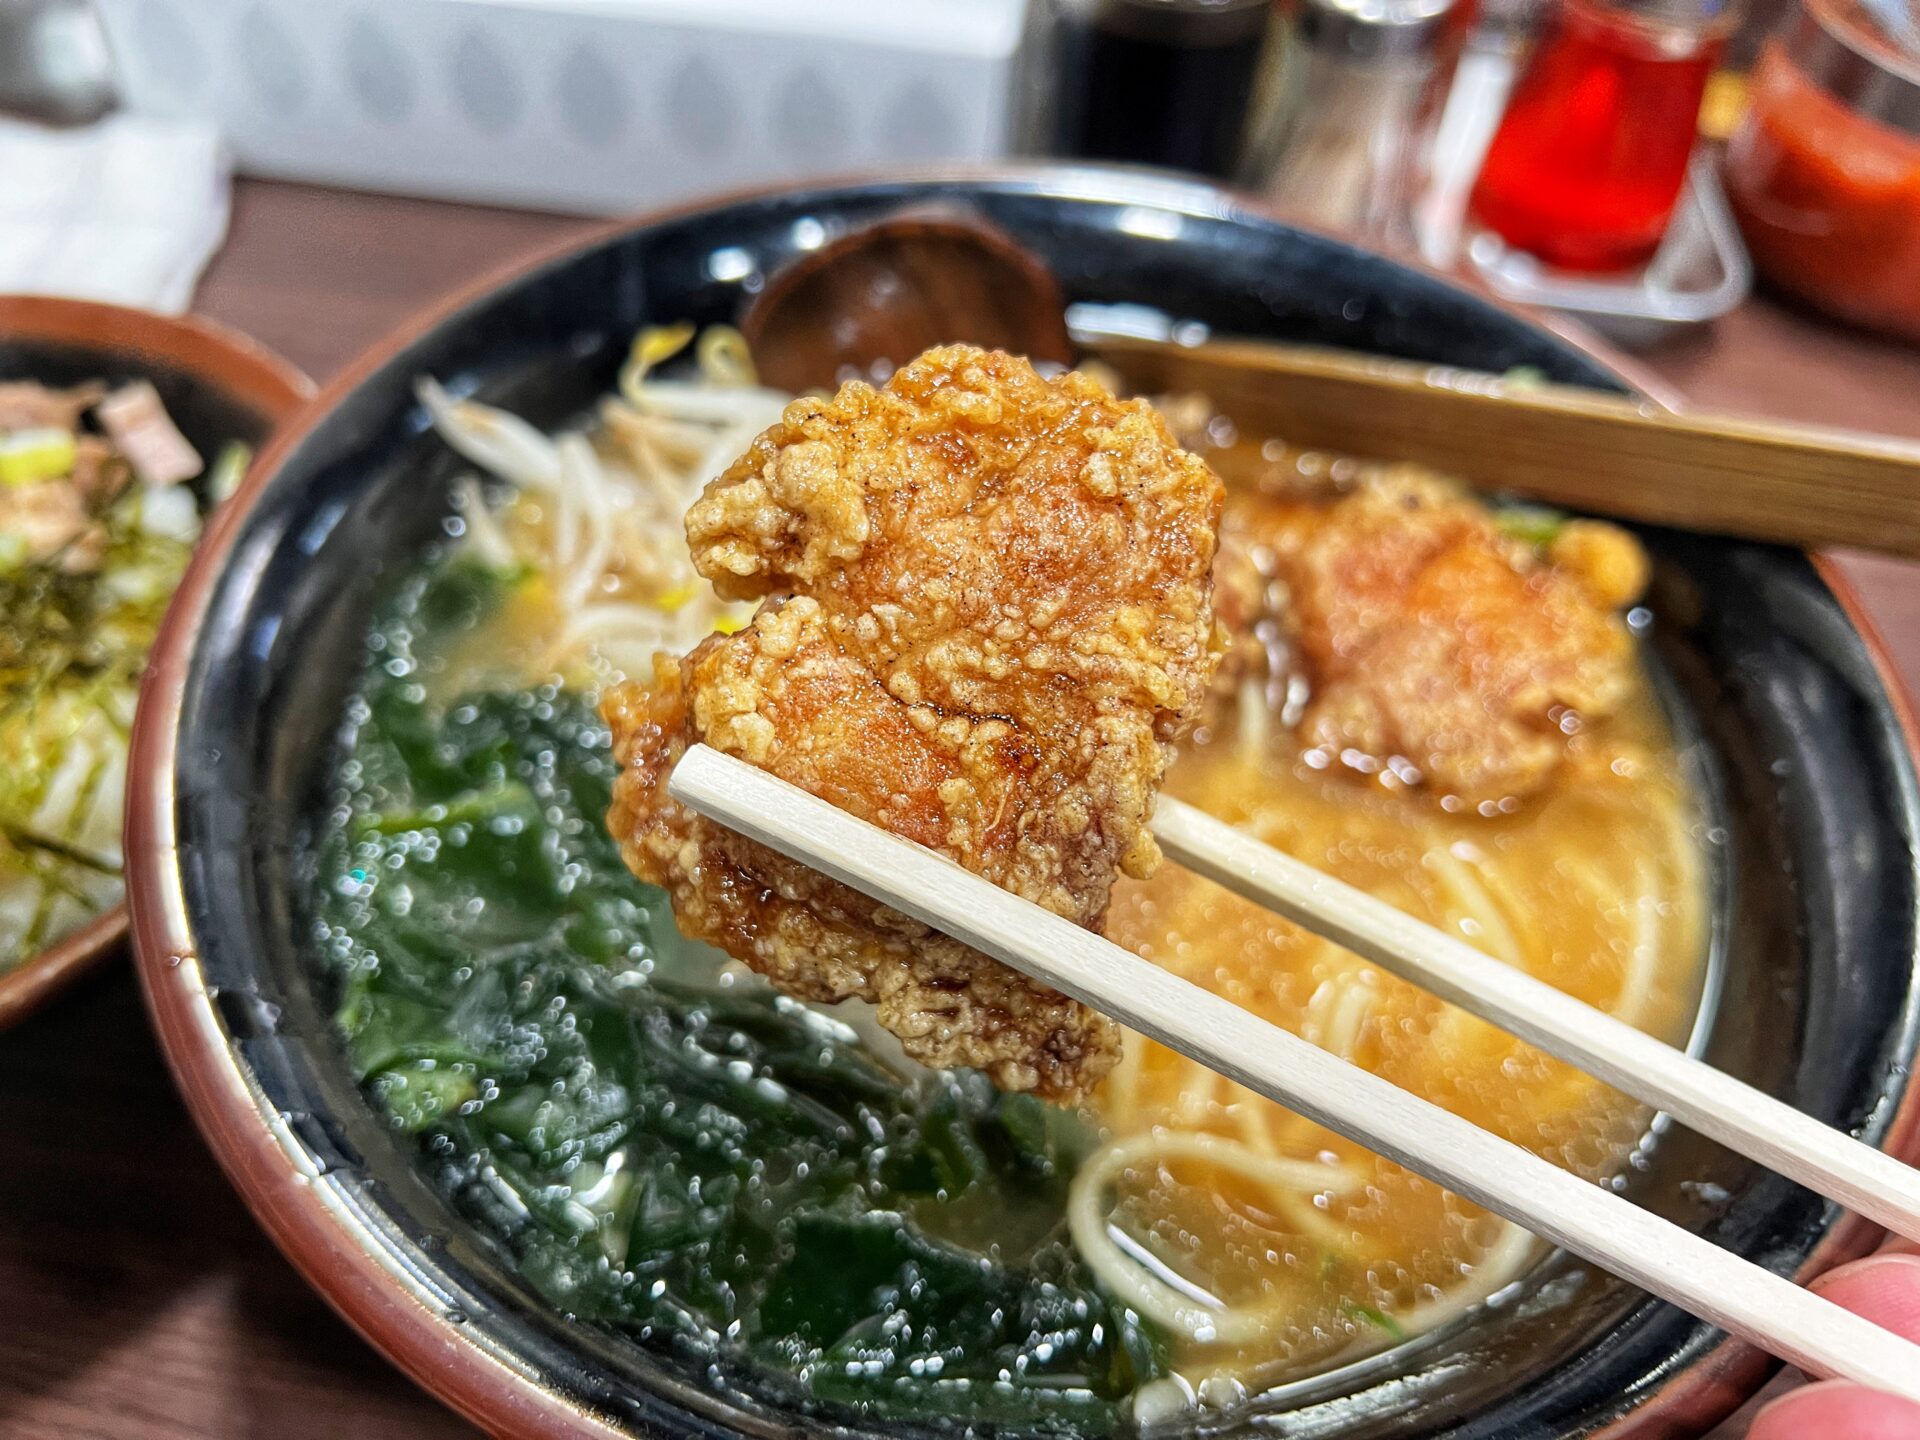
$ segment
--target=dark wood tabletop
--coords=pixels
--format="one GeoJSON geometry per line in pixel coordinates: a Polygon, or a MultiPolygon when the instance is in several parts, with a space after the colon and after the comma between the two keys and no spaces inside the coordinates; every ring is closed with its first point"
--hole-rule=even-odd
{"type": "MultiPolygon", "coordinates": [[[[0,1039],[0,1437],[16,1440],[86,1437],[304,1437],[462,1436],[474,1433],[396,1373],[329,1312],[262,1236],[201,1145],[151,1041],[132,977],[121,962],[0,1039]]],[[[231,236],[200,288],[197,309],[254,335],[322,381],[411,311],[522,256],[592,229],[590,221],[242,180],[237,186],[231,236]]],[[[1920,349],[1872,339],[1759,298],[1705,332],[1676,341],[1646,358],[1691,402],[1731,410],[1920,437],[1920,349]]],[[[1908,687],[1920,691],[1920,565],[1849,556],[1841,562],[1889,639],[1908,687]]]]}

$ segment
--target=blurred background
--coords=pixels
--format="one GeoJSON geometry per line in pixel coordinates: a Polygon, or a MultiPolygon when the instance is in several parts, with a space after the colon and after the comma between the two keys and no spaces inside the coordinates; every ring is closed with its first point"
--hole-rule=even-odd
{"type": "Polygon", "coordinates": [[[1041,155],[1137,162],[1227,179],[1287,214],[1474,277],[1503,296],[1576,313],[1628,344],[1648,344],[1731,311],[1756,278],[1859,325],[1920,338],[1920,0],[1381,0],[382,0],[0,0],[0,106],[12,115],[0,161],[16,177],[6,223],[44,232],[47,215],[136,207],[142,262],[123,253],[102,272],[89,247],[41,239],[43,273],[3,277],[12,286],[82,289],[76,270],[113,298],[179,309],[224,226],[226,166],[250,175],[579,214],[618,214],[717,191],[833,174],[1041,155]]]}

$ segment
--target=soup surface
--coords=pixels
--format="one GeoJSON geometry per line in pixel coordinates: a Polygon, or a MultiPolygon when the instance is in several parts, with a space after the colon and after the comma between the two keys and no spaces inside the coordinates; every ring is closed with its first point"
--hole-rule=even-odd
{"type": "MultiPolygon", "coordinates": [[[[1698,1005],[1702,878],[1687,789],[1662,718],[1645,682],[1577,769],[1511,815],[1447,814],[1419,796],[1356,784],[1304,757],[1288,733],[1230,716],[1184,754],[1171,775],[1170,792],[1642,1028],[1680,1041],[1698,1005]]],[[[1514,1278],[1537,1250],[1527,1233],[1155,1044],[1134,1036],[1100,1097],[1100,1118],[1115,1138],[1091,1163],[1099,1174],[1118,1168],[1107,1204],[1132,1240],[1137,1282],[1198,1283],[1235,1318],[1212,1344],[1187,1325],[1180,1364],[1192,1373],[1276,1377],[1439,1324],[1514,1278]],[[1265,1156],[1321,1159],[1339,1171],[1339,1187],[1260,1173],[1265,1156]]],[[[1604,1085],[1184,869],[1170,865],[1117,895],[1107,933],[1122,944],[1353,1061],[1587,1177],[1616,1171],[1644,1133],[1648,1112],[1604,1085]]],[[[1152,1290],[1127,1290],[1139,1306],[1181,1328],[1152,1290]]]]}
{"type": "MultiPolygon", "coordinates": [[[[657,1347],[714,1360],[744,1389],[886,1417],[1011,1423],[1099,1434],[1243,1395],[1431,1329],[1518,1277],[1536,1253],[1531,1237],[1137,1036],[1089,1106],[1072,1111],[996,1091],[979,1076],[917,1068],[853,1006],[809,1008],[675,930],[664,894],[630,877],[603,825],[615,768],[593,698],[607,678],[741,618],[677,570],[667,519],[692,496],[704,461],[765,412],[718,398],[737,374],[683,397],[650,390],[643,365],[625,388],[630,406],[698,403],[705,420],[676,413],[662,480],[599,513],[654,539],[596,550],[591,510],[542,478],[587,466],[645,468],[613,414],[557,452],[486,450],[506,424],[440,396],[430,401],[469,458],[520,486],[490,501],[468,486],[447,545],[407,582],[368,634],[367,666],[312,853],[311,932],[339,986],[339,1027],[357,1075],[459,1210],[504,1245],[529,1283],[557,1308],[657,1347]]],[[[1579,734],[1544,785],[1521,802],[1443,806],[1419,786],[1307,741],[1283,666],[1225,691],[1172,770],[1171,791],[1644,1028],[1678,1039],[1698,1003],[1705,887],[1688,784],[1648,679],[1636,662],[1618,708],[1579,734]]],[[[1642,1142],[1647,1114],[1622,1097],[1175,866],[1119,889],[1106,928],[1118,942],[1586,1176],[1605,1178],[1642,1142]]]]}

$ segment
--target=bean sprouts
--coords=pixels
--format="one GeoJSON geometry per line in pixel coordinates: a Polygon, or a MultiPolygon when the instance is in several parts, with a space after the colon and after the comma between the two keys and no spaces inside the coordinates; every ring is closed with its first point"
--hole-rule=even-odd
{"type": "Polygon", "coordinates": [[[731,330],[716,326],[697,337],[695,378],[659,379],[653,372],[696,340],[692,325],[642,330],[620,372],[616,394],[602,401],[588,424],[549,435],[513,413],[451,394],[431,377],[420,380],[416,392],[436,432],[456,453],[510,489],[494,506],[476,478],[463,478],[453,492],[468,552],[483,565],[520,575],[526,600],[546,607],[530,628],[542,637],[527,659],[530,675],[558,673],[593,685],[645,670],[657,652],[683,653],[713,631],[738,629],[750,608],[721,601],[693,569],[682,538],[684,514],[702,489],[782,415],[791,397],[757,384],[742,340],[731,330]]]}
{"type": "Polygon", "coordinates": [[[1073,1179],[1067,1207],[1068,1226],[1077,1249],[1107,1289],[1149,1319],[1199,1343],[1244,1344],[1269,1335],[1277,1319],[1268,1307],[1231,1307],[1160,1262],[1116,1226],[1105,1205],[1106,1191],[1130,1168],[1198,1160],[1275,1190],[1307,1195],[1348,1193],[1360,1184],[1360,1177],[1343,1165],[1279,1156],[1208,1132],[1156,1131],[1111,1142],[1084,1161],[1073,1179]]]}

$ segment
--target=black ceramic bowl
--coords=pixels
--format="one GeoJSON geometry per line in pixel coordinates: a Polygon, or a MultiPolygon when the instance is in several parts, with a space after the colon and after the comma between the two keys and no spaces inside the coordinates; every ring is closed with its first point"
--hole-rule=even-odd
{"type": "MultiPolygon", "coordinates": [[[[441,527],[453,464],[428,434],[410,387],[424,373],[463,383],[543,424],[566,420],[608,389],[635,328],[664,319],[731,320],[754,283],[804,243],[905,205],[939,201],[974,209],[1044,255],[1074,299],[1148,303],[1228,332],[1275,336],[1501,371],[1525,363],[1557,380],[1620,389],[1624,376],[1594,351],[1435,277],[1253,215],[1213,189],[1129,173],[1076,170],[864,186],[754,198],[627,227],[442,309],[360,363],[274,447],[203,552],[171,620],[141,713],[129,847],[141,973],[170,1062],[216,1152],[275,1239],[343,1313],[417,1380],[490,1429],[524,1435],[812,1433],[852,1416],[801,1416],[792,1397],[662,1357],[551,1312],[418,1175],[413,1150],[361,1098],[328,1025],[334,1006],[296,910],[302,826],[327,771],[371,608],[441,527]]],[[[1816,563],[1793,551],[1649,530],[1657,571],[1653,645],[1726,834],[1717,869],[1718,1020],[1706,1044],[1711,1061],[1874,1143],[1910,1145],[1916,1124],[1907,1084],[1916,1031],[1916,785],[1912,750],[1877,655],[1816,563]]],[[[1765,1373],[1762,1359],[1678,1311],[1560,1256],[1469,1322],[1255,1404],[1288,1412],[1288,1436],[1688,1434],[1727,1412],[1765,1373]]],[[[1872,1234],[1810,1195],[1677,1128],[1659,1139],[1624,1181],[1635,1199],[1780,1272],[1804,1276],[1864,1250],[1872,1234]]]]}

